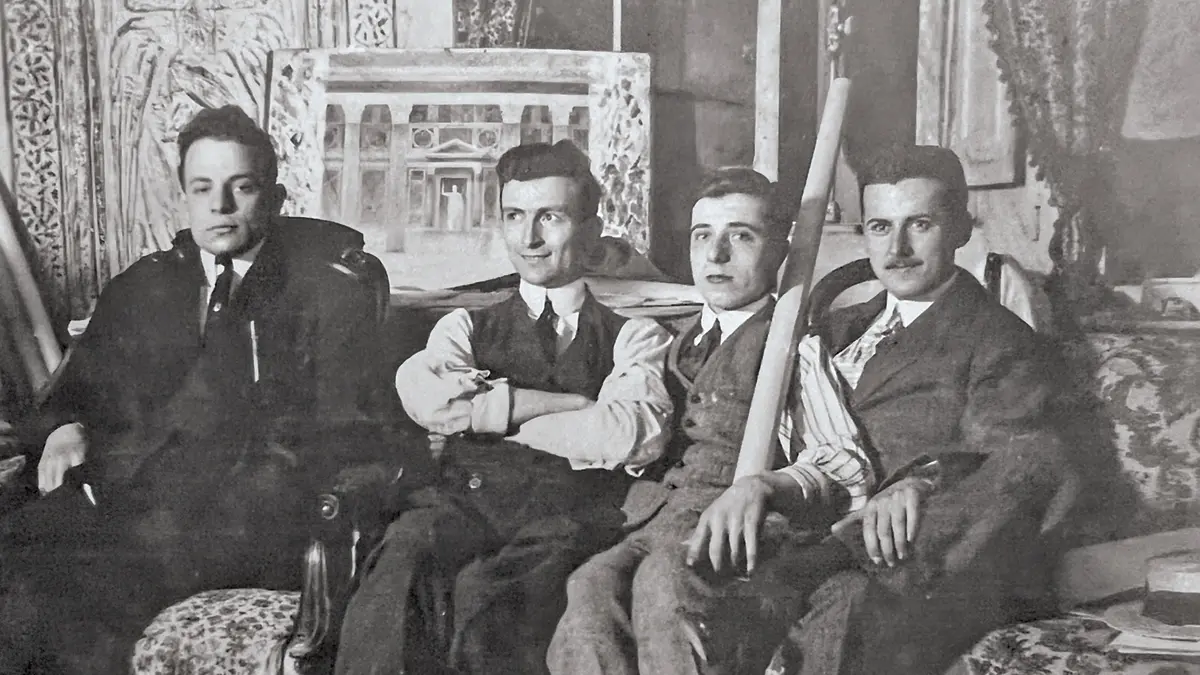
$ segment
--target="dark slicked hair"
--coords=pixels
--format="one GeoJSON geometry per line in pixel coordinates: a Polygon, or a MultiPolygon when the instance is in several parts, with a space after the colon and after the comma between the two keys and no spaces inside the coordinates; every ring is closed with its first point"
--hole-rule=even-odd
{"type": "Polygon", "coordinates": [[[584,216],[597,216],[602,191],[600,184],[592,173],[588,156],[570,141],[562,140],[552,145],[547,143],[534,143],[518,145],[508,150],[500,157],[496,168],[502,195],[503,187],[510,181],[527,181],[550,177],[565,177],[573,180],[578,187],[577,205],[584,216]]]}
{"type": "Polygon", "coordinates": [[[732,194],[746,195],[761,198],[765,204],[766,225],[770,236],[786,239],[791,230],[792,216],[787,213],[778,183],[772,181],[762,174],[749,167],[735,166],[721,168],[711,172],[704,179],[691,202],[693,206],[703,198],[717,198],[732,194]]]}
{"type": "Polygon", "coordinates": [[[974,222],[968,211],[968,190],[963,168],[959,157],[951,150],[939,146],[904,144],[892,144],[866,154],[863,158],[858,169],[858,177],[860,188],[860,208],[866,186],[876,184],[896,184],[905,179],[924,178],[936,180],[942,184],[944,203],[956,219],[969,226],[974,222]]]}
{"type": "Polygon", "coordinates": [[[255,155],[260,177],[267,186],[275,184],[278,174],[278,158],[270,137],[243,109],[235,105],[228,105],[218,108],[206,108],[197,113],[178,133],[179,158],[178,175],[181,186],[184,182],[184,168],[188,151],[196,141],[206,138],[225,141],[233,141],[251,148],[255,155]]]}

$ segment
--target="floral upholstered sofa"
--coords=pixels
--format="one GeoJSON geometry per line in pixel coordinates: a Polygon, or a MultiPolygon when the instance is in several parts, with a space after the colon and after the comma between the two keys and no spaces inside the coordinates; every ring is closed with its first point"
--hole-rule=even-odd
{"type": "MultiPolygon", "coordinates": [[[[1079,546],[1200,526],[1200,328],[1181,330],[1125,330],[1095,330],[1067,345],[1074,375],[1093,398],[1105,426],[1096,430],[1097,442],[1117,469],[1116,479],[1103,487],[1106,504],[1079,523],[1074,538],[1079,546]]],[[[288,653],[314,638],[314,626],[298,623],[297,617],[315,612],[302,610],[301,594],[249,589],[230,589],[205,592],[165,610],[146,630],[135,656],[135,673],[239,675],[296,672],[297,663],[288,653]]],[[[1095,618],[1065,617],[1006,627],[984,637],[953,666],[950,675],[1171,675],[1200,674],[1200,665],[1123,656],[1106,648],[1116,632],[1095,618]]],[[[787,658],[796,651],[783,645],[771,667],[771,675],[793,672],[797,664],[787,658]]],[[[25,458],[16,456],[0,462],[0,486],[19,472],[25,458]]]]}
{"type": "MultiPolygon", "coordinates": [[[[1200,525],[1200,330],[1147,332],[1093,332],[1066,345],[1073,372],[1106,424],[1095,436],[1118,471],[1109,471],[1108,483],[1096,489],[1104,492],[1103,506],[1076,523],[1071,540],[1081,546],[1200,525]]],[[[164,611],[147,629],[135,655],[135,672],[142,674],[235,674],[295,672],[297,665],[287,651],[307,630],[296,625],[301,609],[301,594],[235,588],[198,595],[164,611]]],[[[1049,675],[1121,673],[1131,675],[1200,674],[1200,665],[1139,659],[1110,652],[1106,645],[1117,633],[1096,619],[1064,615],[1060,618],[1006,627],[986,636],[951,668],[950,675],[1049,675]]],[[[796,650],[781,646],[768,672],[772,675],[794,672],[797,664],[787,657],[796,650]]]]}

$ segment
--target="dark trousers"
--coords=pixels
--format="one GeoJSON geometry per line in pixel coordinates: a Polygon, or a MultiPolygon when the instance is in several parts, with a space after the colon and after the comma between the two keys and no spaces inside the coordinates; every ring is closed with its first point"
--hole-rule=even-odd
{"type": "Polygon", "coordinates": [[[812,546],[818,536],[772,523],[761,533],[760,566],[748,579],[734,572],[716,573],[704,560],[688,567],[684,541],[691,535],[704,508],[719,496],[723,488],[678,488],[662,510],[648,524],[613,548],[592,558],[571,576],[568,585],[568,607],[555,632],[548,657],[550,671],[556,675],[635,675],[642,673],[693,675],[699,673],[763,673],[774,649],[811,590],[850,563],[848,552],[842,546],[812,546]]]}
{"type": "Polygon", "coordinates": [[[98,505],[91,504],[77,484],[70,483],[8,515],[0,526],[0,673],[126,673],[134,642],[158,611],[197,592],[216,588],[250,586],[283,589],[299,589],[303,551],[307,540],[300,515],[301,502],[287,472],[272,462],[251,461],[205,474],[141,476],[135,487],[97,491],[98,505]]]}
{"type": "MultiPolygon", "coordinates": [[[[427,488],[409,496],[409,507],[390,524],[380,545],[368,557],[347,607],[339,644],[336,672],[340,675],[454,671],[480,674],[545,672],[545,653],[556,623],[565,606],[566,577],[590,556],[614,544],[622,535],[623,514],[619,508],[631,480],[621,473],[598,470],[572,471],[566,461],[510,444],[487,446],[488,457],[501,458],[508,466],[477,467],[438,487],[427,488]]],[[[460,448],[458,458],[483,459],[460,448]]]]}

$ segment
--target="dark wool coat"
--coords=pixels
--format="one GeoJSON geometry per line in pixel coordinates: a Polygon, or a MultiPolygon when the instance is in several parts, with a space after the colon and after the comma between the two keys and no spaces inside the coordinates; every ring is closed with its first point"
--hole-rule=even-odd
{"type": "MultiPolygon", "coordinates": [[[[1054,406],[1059,395],[1054,376],[1062,371],[1061,364],[1022,321],[994,300],[970,275],[960,271],[956,281],[926,312],[882,345],[866,366],[850,401],[884,475],[894,477],[925,455],[942,463],[942,486],[921,504],[919,531],[909,559],[892,568],[871,563],[863,550],[860,528],[847,535],[867,584],[833,580],[862,597],[840,603],[823,598],[826,609],[805,621],[818,639],[806,652],[850,650],[864,672],[940,672],[945,660],[964,649],[985,630],[1012,621],[1024,608],[1024,601],[1046,592],[1048,552],[1042,535],[1047,513],[1074,484],[1054,406]],[[823,620],[839,629],[821,631],[823,620]]],[[[871,301],[832,313],[816,330],[835,354],[861,336],[886,305],[882,294],[871,301]]]]}

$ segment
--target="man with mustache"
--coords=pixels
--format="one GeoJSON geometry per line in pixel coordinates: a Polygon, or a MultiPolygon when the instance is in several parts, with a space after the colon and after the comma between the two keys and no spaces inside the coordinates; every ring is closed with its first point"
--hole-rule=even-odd
{"type": "Polygon", "coordinates": [[[37,467],[37,485],[44,496],[5,518],[0,533],[3,579],[0,583],[0,671],[17,673],[32,663],[38,673],[107,673],[127,671],[133,641],[159,610],[198,591],[231,585],[299,589],[310,477],[321,479],[347,460],[331,437],[342,438],[356,454],[367,448],[339,431],[368,427],[374,410],[366,401],[378,363],[376,294],[362,283],[367,274],[344,259],[341,252],[362,248],[362,235],[336,223],[280,216],[285,190],[276,183],[277,159],[270,137],[237,106],[201,110],[180,132],[178,175],[192,227],[177,234],[173,248],[144,257],[107,283],[87,328],[74,347],[27,433],[43,449],[37,467]]]}
{"type": "Polygon", "coordinates": [[[868,157],[859,171],[867,258],[886,290],[871,301],[833,312],[813,329],[835,354],[834,363],[851,391],[850,403],[886,479],[866,507],[834,525],[835,539],[773,558],[751,583],[777,589],[796,585],[811,561],[841,548],[853,557],[854,568],[831,579],[813,594],[795,646],[803,653],[803,672],[814,675],[938,674],[988,630],[1012,621],[1046,601],[1053,551],[1048,534],[1074,497],[1078,478],[1066,455],[1058,387],[1063,365],[1025,323],[995,300],[968,272],[955,265],[955,251],[971,237],[972,220],[967,209],[967,185],[957,155],[937,146],[884,147],[868,157]]]}
{"type": "MultiPolygon", "coordinates": [[[[701,312],[671,325],[677,336],[668,358],[668,381],[680,412],[665,474],[660,481],[639,481],[626,503],[633,532],[618,545],[592,558],[569,578],[567,609],[555,633],[547,662],[555,675],[665,675],[720,671],[741,660],[747,672],[763,672],[773,644],[787,631],[789,615],[774,610],[773,596],[753,597],[737,622],[722,622],[723,609],[714,611],[712,600],[738,584],[743,572],[754,578],[759,561],[771,559],[780,539],[793,537],[798,546],[819,542],[837,516],[865,504],[874,477],[835,370],[819,339],[810,336],[799,344],[793,385],[772,469],[733,481],[739,450],[774,307],[771,291],[786,251],[790,219],[781,213],[777,187],[761,174],[741,167],[720,170],[701,186],[692,209],[690,255],[693,277],[705,301],[701,312]],[[740,655],[726,646],[745,642],[753,635],[756,649],[740,655]],[[789,518],[788,527],[767,515],[772,511],[789,518]]],[[[803,574],[813,587],[850,562],[844,551],[833,550],[826,560],[811,557],[803,574]]]]}
{"type": "Polygon", "coordinates": [[[586,156],[568,141],[519,145],[498,160],[503,238],[521,283],[512,298],[485,309],[457,309],[438,321],[425,348],[401,365],[396,374],[396,388],[408,414],[429,431],[449,436],[444,453],[450,463],[445,483],[413,494],[368,560],[344,618],[336,670],[343,675],[415,672],[544,673],[546,646],[563,606],[566,576],[589,556],[619,541],[624,516],[620,508],[632,481],[660,459],[666,442],[672,405],[662,377],[670,336],[651,319],[624,319],[594,299],[583,279],[586,264],[600,240],[602,223],[597,213],[601,193],[586,156]],[[450,582],[448,616],[427,615],[414,621],[414,601],[422,588],[439,578],[450,582]],[[451,618],[450,645],[438,645],[436,622],[451,618]]]}

